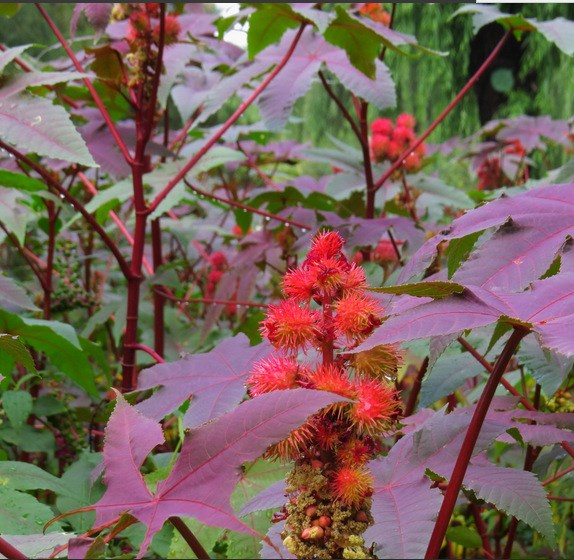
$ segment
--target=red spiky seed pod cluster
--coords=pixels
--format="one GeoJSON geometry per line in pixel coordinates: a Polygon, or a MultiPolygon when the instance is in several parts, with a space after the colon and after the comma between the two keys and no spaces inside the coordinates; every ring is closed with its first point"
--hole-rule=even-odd
{"type": "MultiPolygon", "coordinates": [[[[370,142],[371,156],[375,161],[380,162],[387,160],[391,162],[395,161],[408,149],[413,145],[416,139],[416,135],[414,129],[416,122],[413,116],[404,112],[396,118],[395,124],[391,119],[385,118],[377,118],[371,124],[371,137],[370,142]]],[[[405,159],[403,164],[404,169],[408,172],[412,172],[416,171],[420,168],[426,148],[423,142],[413,150],[405,159]]]]}
{"type": "Polygon", "coordinates": [[[301,557],[312,557],[321,549],[321,556],[341,557],[345,542],[360,542],[359,534],[367,528],[373,480],[367,465],[381,450],[381,435],[396,419],[399,409],[394,386],[389,382],[399,366],[401,356],[395,347],[383,345],[366,352],[349,353],[383,322],[385,311],[379,300],[369,294],[363,270],[343,254],[344,240],[337,232],[322,231],[314,237],[310,251],[300,267],[287,272],[283,281],[284,300],[268,308],[267,316],[262,322],[261,333],[276,347],[273,354],[255,364],[246,382],[251,397],[272,391],[302,388],[326,391],[340,395],[350,400],[329,406],[313,416],[286,439],[268,449],[267,457],[296,461],[289,484],[293,486],[293,495],[284,509],[286,520],[285,545],[301,557]]]}

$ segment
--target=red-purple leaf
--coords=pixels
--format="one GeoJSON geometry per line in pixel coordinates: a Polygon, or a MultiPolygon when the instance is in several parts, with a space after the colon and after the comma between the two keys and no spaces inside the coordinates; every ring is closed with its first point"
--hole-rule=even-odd
{"type": "Polygon", "coordinates": [[[284,439],[293,430],[297,428],[313,413],[330,404],[347,400],[339,396],[319,391],[298,389],[268,393],[243,403],[230,413],[191,432],[184,442],[180,455],[167,479],[158,483],[156,492],[152,495],[145,485],[139,469],[147,453],[163,439],[159,425],[141,415],[118,395],[118,403],[107,426],[104,456],[108,486],[105,496],[94,506],[97,512],[97,523],[104,523],[123,513],[129,513],[147,526],[147,533],[140,550],[140,555],[146,551],[153,536],[170,516],[194,517],[205,524],[222,527],[242,532],[253,533],[252,529],[235,517],[230,502],[230,497],[240,477],[240,466],[259,457],[270,445],[284,439]]]}
{"type": "MultiPolygon", "coordinates": [[[[328,43],[310,27],[303,34],[292,56],[289,61],[260,97],[259,104],[263,117],[270,128],[280,128],[285,124],[294,102],[307,92],[313,79],[323,63],[332,71],[347,89],[382,109],[394,106],[396,102],[394,85],[386,67],[381,61],[376,61],[376,77],[373,81],[351,65],[344,51],[328,43]]],[[[286,47],[293,41],[294,31],[288,31],[284,36],[279,46],[269,48],[259,55],[260,59],[275,64],[283,57],[286,47]]]]}
{"type": "Polygon", "coordinates": [[[464,487],[474,492],[478,498],[495,505],[498,509],[511,515],[526,523],[539,532],[547,539],[552,546],[555,542],[555,534],[551,510],[547,500],[545,491],[534,474],[523,470],[501,467],[469,464],[464,481],[464,487]]]}
{"type": "Polygon", "coordinates": [[[151,397],[137,405],[137,409],[148,417],[158,420],[175,411],[182,403],[191,397],[191,404],[184,418],[184,424],[189,427],[197,426],[227,412],[240,402],[245,395],[244,382],[252,365],[270,352],[273,347],[266,341],[254,347],[249,347],[249,341],[245,335],[240,333],[234,337],[223,341],[210,352],[203,354],[196,354],[177,362],[158,364],[142,371],[138,383],[138,391],[159,387],[151,397]]]}
{"type": "Polygon", "coordinates": [[[443,241],[461,237],[493,227],[503,226],[493,237],[482,244],[452,277],[453,281],[479,286],[489,289],[516,290],[523,289],[531,282],[538,279],[548,268],[563,245],[568,236],[574,235],[574,182],[562,185],[551,185],[530,190],[511,197],[506,196],[468,212],[453,222],[450,227],[430,240],[416,253],[400,275],[399,282],[403,283],[424,270],[436,254],[436,247],[443,241]]]}
{"type": "Polygon", "coordinates": [[[355,350],[358,352],[370,349],[381,344],[386,344],[458,332],[462,330],[483,326],[496,322],[503,315],[511,315],[507,306],[486,291],[477,288],[472,290],[466,289],[461,295],[457,294],[444,299],[433,301],[407,309],[389,318],[365,341],[355,350]]]}
{"type": "Polygon", "coordinates": [[[12,96],[7,100],[0,101],[0,138],[6,142],[25,152],[34,152],[40,155],[81,164],[91,167],[97,166],[86,147],[82,138],[73,125],[68,114],[62,107],[53,105],[49,100],[31,95],[17,94],[12,96]]]}
{"type": "MultiPolygon", "coordinates": [[[[368,544],[371,540],[381,544],[381,549],[376,551],[379,558],[418,558],[424,556],[441,501],[440,490],[431,488],[431,483],[425,476],[426,469],[448,471],[449,475],[468,426],[469,418],[438,412],[427,418],[417,430],[407,434],[396,443],[386,457],[371,462],[370,467],[375,477],[372,511],[376,522],[365,534],[368,544]]],[[[492,440],[505,430],[505,426],[486,420],[475,448],[475,454],[487,447],[492,440]]]]}

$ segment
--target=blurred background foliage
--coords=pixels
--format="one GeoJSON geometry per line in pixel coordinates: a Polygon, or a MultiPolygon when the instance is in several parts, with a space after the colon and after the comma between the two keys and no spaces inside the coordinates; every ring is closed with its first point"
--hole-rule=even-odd
{"type": "MultiPolygon", "coordinates": [[[[397,109],[378,114],[373,109],[369,117],[386,116],[394,117],[401,112],[412,113],[417,120],[419,132],[428,126],[464,84],[492,49],[502,34],[502,28],[495,23],[485,28],[474,38],[471,15],[463,15],[449,19],[462,4],[397,3],[393,27],[402,32],[413,35],[425,46],[448,54],[444,56],[425,55],[409,58],[387,51],[385,58],[397,87],[397,109]]],[[[428,140],[433,144],[457,136],[463,137],[473,134],[489,119],[523,115],[548,115],[554,118],[571,118],[574,114],[574,57],[569,57],[538,34],[527,34],[521,42],[513,42],[504,51],[482,81],[453,111],[428,140]]],[[[309,141],[318,146],[330,146],[329,134],[354,146],[356,140],[334,104],[318,81],[303,99],[297,103],[293,121],[289,126],[288,137],[300,141],[309,141]]],[[[45,61],[62,54],[58,49],[51,49],[53,36],[33,4],[22,4],[18,14],[9,20],[0,17],[0,41],[7,45],[34,43],[45,61]]],[[[521,12],[524,16],[545,20],[561,17],[574,20],[574,4],[541,3],[537,4],[498,4],[499,9],[508,12],[521,12]]],[[[69,36],[69,26],[75,3],[43,3],[46,9],[62,30],[69,36]]],[[[84,17],[80,17],[75,37],[78,42],[92,33],[84,17]]],[[[350,103],[348,93],[335,83],[333,87],[345,102],[350,103]]],[[[382,3],[390,13],[392,3],[382,3]]]]}

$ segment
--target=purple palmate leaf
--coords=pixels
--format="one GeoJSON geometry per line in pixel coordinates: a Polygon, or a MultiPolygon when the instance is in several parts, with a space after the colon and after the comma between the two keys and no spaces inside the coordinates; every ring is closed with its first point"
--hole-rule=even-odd
{"type": "Polygon", "coordinates": [[[159,425],[139,413],[118,394],[116,407],[107,425],[104,458],[108,488],[102,499],[93,506],[97,513],[96,524],[108,522],[123,513],[128,513],[146,525],[146,535],[140,549],[140,556],[145,553],[153,536],[170,516],[194,517],[204,524],[252,534],[254,530],[236,518],[230,503],[230,497],[240,477],[240,466],[259,457],[269,446],[287,437],[291,431],[299,427],[310,415],[333,403],[347,400],[339,396],[320,391],[297,389],[269,393],[243,403],[230,413],[191,432],[185,439],[180,455],[167,479],[158,483],[156,491],[153,495],[147,487],[139,470],[146,456],[163,438],[159,425]]]}
{"type": "MultiPolygon", "coordinates": [[[[312,28],[308,28],[304,32],[292,56],[289,61],[260,97],[259,104],[264,119],[269,127],[275,129],[281,128],[287,120],[294,102],[307,92],[315,76],[324,63],[348,90],[382,109],[394,106],[396,102],[395,89],[387,67],[380,61],[376,60],[376,80],[371,80],[349,62],[346,52],[326,42],[321,35],[315,33],[312,28]]],[[[288,31],[278,46],[268,48],[259,55],[259,59],[275,64],[283,57],[286,47],[293,41],[294,31],[288,31]]]]}
{"type": "Polygon", "coordinates": [[[531,282],[538,279],[548,268],[568,237],[574,234],[574,182],[562,185],[551,185],[530,190],[512,197],[506,196],[469,212],[457,219],[444,231],[427,242],[413,257],[401,273],[398,281],[402,283],[424,270],[436,255],[436,249],[441,242],[461,237],[493,227],[500,228],[494,236],[481,245],[453,276],[452,280],[464,284],[470,284],[493,290],[517,291],[524,288],[531,282]]]}
{"type": "MultiPolygon", "coordinates": [[[[448,479],[451,475],[470,421],[470,414],[462,413],[447,414],[425,410],[423,414],[419,413],[422,423],[413,431],[405,430],[406,434],[396,443],[387,456],[371,462],[370,466],[375,478],[372,511],[376,523],[364,534],[368,541],[381,543],[376,555],[381,558],[416,558],[424,556],[441,502],[439,489],[433,489],[425,474],[429,471],[448,479]]],[[[513,469],[506,469],[490,464],[482,451],[489,447],[492,442],[512,426],[512,422],[503,415],[485,420],[473,452],[474,456],[464,479],[463,486],[496,507],[522,520],[553,541],[553,527],[551,513],[544,490],[532,474],[513,469]]]]}
{"type": "MultiPolygon", "coordinates": [[[[372,511],[376,523],[365,532],[367,545],[372,541],[380,544],[380,549],[376,550],[378,558],[419,558],[424,556],[441,502],[441,492],[436,488],[431,488],[431,482],[424,476],[427,468],[435,472],[439,469],[451,472],[470,420],[462,416],[446,415],[442,412],[432,414],[416,431],[407,434],[393,447],[387,456],[371,462],[370,467],[375,477],[372,511]]],[[[506,428],[496,422],[486,421],[475,448],[475,454],[481,451],[506,428]]]]}
{"type": "Polygon", "coordinates": [[[229,411],[242,400],[245,395],[244,381],[249,374],[252,365],[270,352],[273,347],[266,341],[252,348],[245,334],[240,333],[234,337],[223,341],[210,352],[202,354],[196,354],[175,362],[159,364],[142,371],[138,383],[138,391],[159,387],[151,397],[137,405],[137,409],[148,417],[158,420],[173,412],[190,397],[191,404],[184,418],[184,424],[188,427],[197,426],[229,411]]]}

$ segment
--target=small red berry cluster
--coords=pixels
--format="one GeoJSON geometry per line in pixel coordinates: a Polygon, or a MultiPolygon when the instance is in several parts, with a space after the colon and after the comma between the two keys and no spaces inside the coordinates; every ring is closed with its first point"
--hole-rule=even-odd
{"type": "MultiPolygon", "coordinates": [[[[416,135],[414,129],[416,122],[413,116],[406,113],[404,113],[398,116],[395,124],[391,119],[385,118],[379,118],[374,120],[371,124],[371,137],[370,141],[371,155],[372,159],[378,162],[382,162],[386,160],[394,162],[407,150],[413,145],[416,139],[416,135]]],[[[403,166],[406,171],[413,172],[420,168],[426,149],[424,142],[418,146],[404,159],[403,166]]]]}

